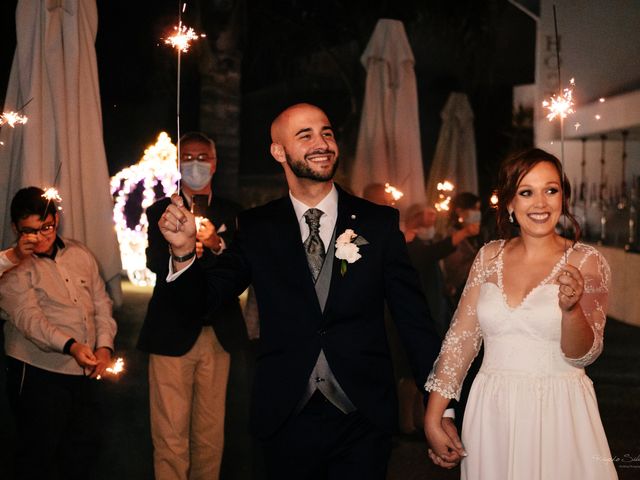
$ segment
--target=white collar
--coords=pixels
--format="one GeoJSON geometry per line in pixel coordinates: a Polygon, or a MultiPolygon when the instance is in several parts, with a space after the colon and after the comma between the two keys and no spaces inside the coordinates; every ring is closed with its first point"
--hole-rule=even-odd
{"type": "Polygon", "coordinates": [[[332,188],[328,193],[315,207],[311,207],[294,197],[290,190],[289,192],[289,196],[292,202],[298,221],[301,222],[305,212],[311,208],[316,208],[322,211],[324,214],[333,219],[337,219],[338,205],[338,192],[334,184],[332,182],[332,188]]]}

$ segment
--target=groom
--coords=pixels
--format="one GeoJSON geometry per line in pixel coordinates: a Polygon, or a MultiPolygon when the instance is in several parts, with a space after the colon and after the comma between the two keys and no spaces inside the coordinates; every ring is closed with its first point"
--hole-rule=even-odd
{"type": "Polygon", "coordinates": [[[321,108],[308,104],[296,104],[283,111],[271,125],[271,155],[283,166],[290,195],[240,214],[236,239],[212,267],[193,262],[196,241],[194,219],[176,195],[158,223],[172,250],[172,273],[157,286],[149,308],[169,310],[179,318],[203,308],[199,296],[207,291],[210,309],[239,294],[252,282],[257,298],[261,323],[261,350],[257,362],[251,415],[253,432],[263,441],[268,479],[384,479],[391,447],[391,434],[396,423],[397,405],[392,368],[383,320],[385,299],[391,311],[421,387],[424,383],[441,345],[436,333],[430,330],[429,312],[416,274],[409,261],[396,210],[371,203],[342,191],[332,180],[338,164],[338,148],[330,122],[321,108]]]}

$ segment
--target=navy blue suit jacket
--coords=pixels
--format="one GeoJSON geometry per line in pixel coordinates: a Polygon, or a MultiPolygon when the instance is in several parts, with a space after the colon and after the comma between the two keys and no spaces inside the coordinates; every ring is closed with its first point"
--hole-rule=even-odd
{"type": "Polygon", "coordinates": [[[172,283],[159,283],[150,307],[174,311],[177,316],[199,307],[195,299],[199,289],[207,289],[211,309],[252,283],[256,294],[261,325],[260,353],[257,360],[251,416],[252,430],[261,438],[267,438],[277,430],[295,410],[305,390],[309,376],[322,348],[339,383],[359,411],[381,429],[392,432],[396,425],[397,403],[391,359],[384,324],[384,306],[386,300],[406,349],[419,385],[423,385],[439,350],[440,340],[430,326],[429,312],[416,272],[410,263],[403,235],[399,230],[397,210],[374,204],[339,190],[336,236],[351,228],[370,243],[360,247],[361,259],[347,266],[346,274],[341,275],[340,260],[333,258],[325,261],[335,261],[330,289],[324,312],[320,308],[304,250],[298,223],[290,198],[286,197],[241,213],[238,218],[238,230],[234,242],[214,264],[195,264],[172,283]]]}

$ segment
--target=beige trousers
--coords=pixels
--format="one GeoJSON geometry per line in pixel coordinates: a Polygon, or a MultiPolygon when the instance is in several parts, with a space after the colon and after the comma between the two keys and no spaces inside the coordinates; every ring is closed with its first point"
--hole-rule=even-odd
{"type": "Polygon", "coordinates": [[[192,349],[183,356],[175,357],[151,354],[149,360],[149,378],[151,431],[154,450],[154,468],[156,480],[215,480],[219,478],[224,439],[225,400],[230,361],[230,356],[219,343],[212,327],[204,327],[192,349]]]}

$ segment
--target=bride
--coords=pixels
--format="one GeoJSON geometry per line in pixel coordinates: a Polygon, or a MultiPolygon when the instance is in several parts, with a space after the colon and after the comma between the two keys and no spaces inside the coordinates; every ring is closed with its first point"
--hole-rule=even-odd
{"type": "Polygon", "coordinates": [[[503,162],[499,175],[498,229],[503,239],[485,245],[476,257],[456,313],[425,387],[430,393],[425,416],[425,432],[431,448],[430,455],[435,464],[451,468],[461,459],[461,479],[502,480],[604,480],[617,478],[602,424],[592,383],[583,370],[602,352],[610,273],[608,263],[595,248],[578,242],[579,227],[567,210],[570,188],[565,176],[561,182],[562,166],[556,157],[540,149],[531,149],[503,162]],[[463,448],[442,430],[441,417],[450,400],[459,397],[464,378],[483,341],[485,345],[482,366],[473,383],[465,412],[462,436],[463,448]],[[577,233],[575,241],[569,241],[555,233],[555,226],[563,212],[571,220],[577,233]],[[514,227],[519,227],[519,236],[513,236],[514,227]]]}

